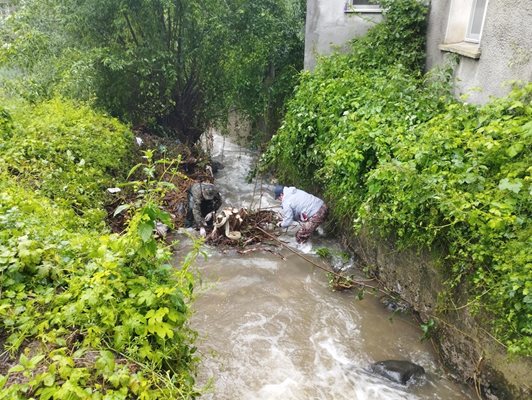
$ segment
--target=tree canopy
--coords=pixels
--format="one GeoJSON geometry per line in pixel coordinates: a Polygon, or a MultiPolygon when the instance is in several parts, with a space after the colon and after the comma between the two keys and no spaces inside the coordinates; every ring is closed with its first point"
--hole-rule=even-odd
{"type": "Polygon", "coordinates": [[[13,70],[19,79],[9,81],[9,88],[32,101],[58,94],[84,100],[132,123],[158,127],[185,142],[194,143],[208,126],[226,120],[229,110],[236,109],[252,119],[265,116],[272,104],[280,105],[291,92],[298,72],[302,65],[304,13],[305,8],[303,0],[267,0],[263,2],[196,0],[93,0],[80,2],[76,0],[28,0],[17,4],[17,12],[7,20],[2,33],[5,44],[0,51],[0,64],[13,70]]]}

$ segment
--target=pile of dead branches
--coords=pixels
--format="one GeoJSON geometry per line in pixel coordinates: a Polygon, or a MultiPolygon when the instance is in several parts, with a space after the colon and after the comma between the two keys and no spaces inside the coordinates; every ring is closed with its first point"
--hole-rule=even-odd
{"type": "MultiPolygon", "coordinates": [[[[135,157],[138,162],[142,162],[144,151],[152,149],[155,169],[154,176],[159,180],[170,184],[174,187],[165,193],[162,203],[163,209],[169,213],[173,223],[171,228],[176,229],[183,226],[188,206],[188,190],[197,181],[214,183],[213,171],[211,167],[212,162],[206,155],[199,151],[194,152],[185,146],[169,138],[163,138],[152,135],[141,129],[136,129],[135,134],[137,144],[135,157]]],[[[275,230],[276,224],[279,220],[279,215],[276,211],[262,209],[257,211],[248,210],[244,208],[225,208],[217,211],[210,222],[212,227],[207,230],[206,242],[223,250],[231,248],[242,254],[258,250],[272,251],[267,248],[278,247],[276,239],[280,232],[275,230]]],[[[108,223],[113,232],[122,232],[126,227],[130,216],[128,212],[115,213],[118,208],[125,204],[134,204],[140,194],[130,185],[123,185],[120,190],[111,192],[107,201],[108,223]]],[[[144,180],[139,167],[129,178],[131,182],[144,180]]]]}
{"type": "Polygon", "coordinates": [[[279,214],[271,210],[265,210],[251,211],[243,208],[239,209],[220,209],[214,218],[213,229],[207,236],[206,243],[220,247],[237,247],[239,253],[245,253],[251,251],[258,250],[257,245],[276,245],[272,240],[272,236],[279,235],[275,231],[275,226],[279,219],[279,214]]]}

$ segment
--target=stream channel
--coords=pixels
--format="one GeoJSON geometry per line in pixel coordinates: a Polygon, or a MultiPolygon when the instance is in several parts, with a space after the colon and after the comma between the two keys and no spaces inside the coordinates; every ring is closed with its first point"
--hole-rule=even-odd
{"type": "MultiPolygon", "coordinates": [[[[199,333],[197,344],[202,363],[199,368],[198,386],[211,388],[200,399],[231,400],[294,400],[321,399],[325,400],[416,399],[475,399],[474,391],[464,385],[456,384],[447,378],[429,341],[421,341],[422,332],[413,317],[389,313],[376,295],[367,293],[362,300],[357,299],[356,290],[334,291],[329,287],[327,273],[282,246],[276,249],[279,254],[257,251],[242,255],[231,251],[223,253],[217,248],[204,246],[209,258],[198,259],[197,266],[201,275],[201,282],[196,289],[197,298],[193,305],[194,314],[189,325],[199,333]],[[425,368],[426,377],[404,387],[371,373],[369,367],[374,362],[388,359],[409,360],[425,368]]],[[[225,166],[214,176],[225,206],[254,209],[279,206],[269,191],[257,192],[258,185],[246,182],[246,177],[256,160],[256,155],[220,136],[215,135],[211,156],[225,166]]],[[[294,239],[295,225],[279,238],[290,247],[318,263],[322,262],[316,254],[317,249],[325,247],[339,253],[341,249],[335,239],[314,235],[309,243],[299,248],[294,239]]]]}

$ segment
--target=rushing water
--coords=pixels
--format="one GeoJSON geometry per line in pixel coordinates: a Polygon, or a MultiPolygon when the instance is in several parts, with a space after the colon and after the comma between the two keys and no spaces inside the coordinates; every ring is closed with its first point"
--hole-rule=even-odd
{"type": "MultiPolygon", "coordinates": [[[[428,342],[420,342],[421,330],[411,318],[391,315],[374,295],[367,295],[359,301],[353,291],[336,292],[331,290],[324,272],[293,252],[278,248],[279,253],[254,252],[243,255],[222,253],[213,248],[207,248],[209,258],[199,263],[202,281],[191,324],[199,333],[198,347],[202,358],[198,380],[198,385],[208,385],[211,389],[201,398],[221,400],[258,399],[272,400],[343,399],[474,399],[471,390],[446,379],[428,342]],[[408,386],[398,385],[369,372],[370,363],[389,359],[410,360],[424,367],[427,373],[426,378],[408,386]]],[[[255,159],[254,155],[225,139],[215,136],[213,158],[225,165],[215,178],[227,206],[252,208],[280,206],[268,192],[261,193],[257,185],[246,182],[246,176],[255,159]]],[[[299,248],[294,240],[294,230],[281,237],[291,247],[319,263],[316,248],[325,247],[340,251],[334,239],[313,237],[311,243],[299,248]]]]}

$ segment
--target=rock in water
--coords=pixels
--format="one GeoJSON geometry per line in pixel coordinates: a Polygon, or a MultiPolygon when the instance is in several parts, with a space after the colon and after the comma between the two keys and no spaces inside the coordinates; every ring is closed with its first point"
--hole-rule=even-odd
{"type": "Polygon", "coordinates": [[[424,368],[412,362],[401,360],[386,360],[377,362],[371,365],[371,371],[394,382],[406,385],[411,378],[417,378],[423,376],[425,372],[424,368]]]}

